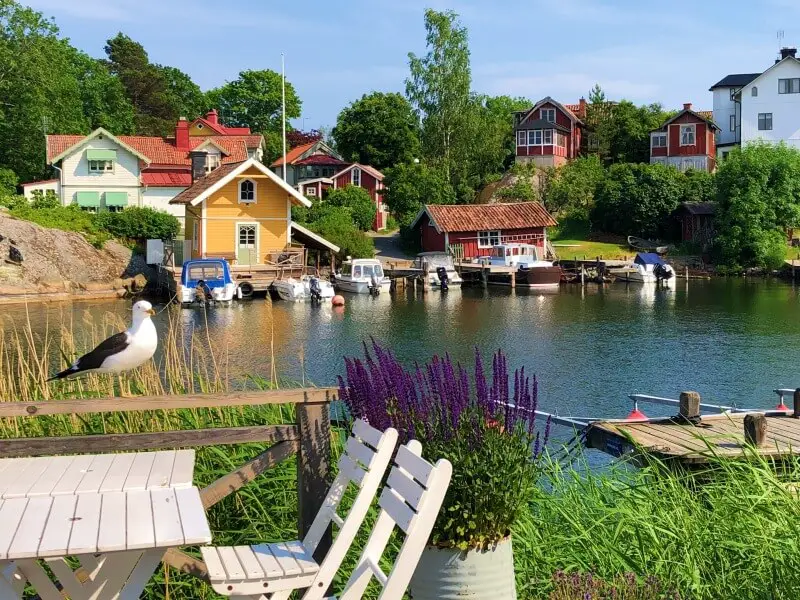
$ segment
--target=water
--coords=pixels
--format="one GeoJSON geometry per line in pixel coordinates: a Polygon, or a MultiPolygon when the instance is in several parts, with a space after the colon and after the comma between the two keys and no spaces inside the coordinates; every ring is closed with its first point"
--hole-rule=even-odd
{"type": "MultiPolygon", "coordinates": [[[[623,417],[631,407],[626,395],[636,392],[676,398],[681,390],[698,390],[706,402],[769,408],[775,404],[774,388],[800,386],[800,299],[796,288],[778,281],[721,280],[678,282],[675,291],[615,283],[605,288],[570,286],[550,295],[505,289],[469,289],[423,295],[411,292],[377,297],[348,296],[345,309],[257,300],[211,309],[205,316],[200,308],[180,310],[180,325],[212,338],[228,348],[230,372],[269,375],[272,351],[281,379],[332,386],[343,369],[342,355],[360,355],[362,342],[373,337],[392,349],[403,360],[409,363],[447,352],[458,360],[472,365],[476,346],[486,355],[502,347],[512,366],[524,366],[540,379],[540,407],[566,415],[590,417],[623,417]]],[[[29,315],[33,330],[41,336],[49,325],[51,336],[61,321],[70,320],[75,333],[108,312],[129,318],[129,301],[2,307],[2,320],[24,324],[29,315]]],[[[675,412],[666,407],[642,406],[652,416],[675,412]]],[[[156,320],[161,332],[169,325],[163,313],[156,320]]]]}

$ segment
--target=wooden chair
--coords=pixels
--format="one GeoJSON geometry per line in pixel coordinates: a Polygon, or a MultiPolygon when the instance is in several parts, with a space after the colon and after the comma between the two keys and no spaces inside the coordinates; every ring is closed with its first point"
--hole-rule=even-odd
{"type": "MultiPolygon", "coordinates": [[[[395,462],[379,500],[381,510],[375,525],[354,571],[340,596],[340,600],[356,600],[362,597],[373,576],[383,588],[377,600],[401,600],[408,586],[426,545],[444,499],[452,474],[452,465],[445,459],[440,459],[434,466],[421,457],[421,444],[413,439],[406,445],[399,448],[395,462]],[[388,576],[380,569],[379,562],[395,526],[405,533],[404,541],[388,576]]],[[[304,598],[317,600],[321,595],[310,595],[315,590],[310,590],[304,598]]]]}
{"type": "Polygon", "coordinates": [[[306,597],[323,597],[365,518],[388,466],[397,443],[398,433],[392,427],[381,433],[362,420],[357,420],[338,463],[339,471],[304,540],[279,543],[229,547],[202,547],[201,551],[206,564],[211,585],[220,595],[259,598],[268,593],[273,600],[287,599],[293,589],[309,588],[306,597]],[[318,564],[312,556],[332,522],[339,527],[339,531],[324,559],[318,564]],[[352,481],[360,487],[348,515],[343,520],[336,512],[346,490],[352,481]]]}

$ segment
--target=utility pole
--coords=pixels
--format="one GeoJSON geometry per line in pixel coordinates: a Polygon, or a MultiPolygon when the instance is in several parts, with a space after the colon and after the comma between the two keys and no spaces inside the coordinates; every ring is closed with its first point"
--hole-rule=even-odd
{"type": "Polygon", "coordinates": [[[283,159],[283,178],[285,182],[286,180],[286,121],[285,91],[285,58],[283,53],[281,54],[282,74],[282,137],[283,159]]]}

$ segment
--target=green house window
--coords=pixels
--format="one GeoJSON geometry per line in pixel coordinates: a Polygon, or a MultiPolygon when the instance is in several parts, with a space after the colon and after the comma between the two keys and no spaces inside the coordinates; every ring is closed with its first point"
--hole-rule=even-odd
{"type": "Polygon", "coordinates": [[[90,212],[97,212],[100,206],[100,193],[95,191],[81,191],[76,193],[76,200],[79,207],[90,212]]]}
{"type": "Polygon", "coordinates": [[[112,212],[116,212],[121,210],[128,205],[128,196],[127,192],[105,192],[105,207],[112,212]]]}
{"type": "Polygon", "coordinates": [[[116,150],[104,149],[89,149],[86,153],[90,173],[96,173],[113,172],[117,156],[116,150]]]}

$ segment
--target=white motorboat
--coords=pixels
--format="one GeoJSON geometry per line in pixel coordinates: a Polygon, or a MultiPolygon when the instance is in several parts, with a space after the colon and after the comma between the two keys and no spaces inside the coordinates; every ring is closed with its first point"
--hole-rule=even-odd
{"type": "Polygon", "coordinates": [[[353,259],[344,262],[339,272],[335,274],[334,285],[336,289],[347,292],[363,294],[377,294],[383,291],[389,291],[391,282],[389,278],[385,275],[381,263],[375,259],[353,259]]]}
{"type": "MultiPolygon", "coordinates": [[[[519,287],[525,287],[533,289],[558,289],[562,278],[562,270],[551,261],[543,260],[540,256],[541,250],[536,245],[527,243],[507,243],[494,246],[490,257],[480,257],[479,262],[495,266],[516,267],[515,280],[515,285],[519,287]]],[[[495,281],[489,283],[501,283],[507,286],[506,279],[495,281]]]]}
{"type": "Polygon", "coordinates": [[[299,280],[294,278],[280,279],[273,282],[272,286],[275,291],[282,300],[293,302],[297,302],[307,300],[314,300],[318,301],[332,298],[335,294],[333,287],[330,282],[322,280],[318,277],[313,275],[307,275],[299,280]]]}
{"type": "Polygon", "coordinates": [[[181,281],[178,292],[179,299],[183,305],[189,305],[196,301],[206,304],[210,302],[231,303],[237,291],[237,286],[231,275],[229,265],[225,259],[213,259],[198,259],[185,261],[182,266],[181,281]]]}
{"type": "Polygon", "coordinates": [[[459,274],[455,269],[453,259],[451,255],[445,252],[437,251],[418,253],[414,262],[414,267],[423,271],[424,280],[425,286],[434,289],[446,289],[451,286],[461,286],[463,280],[459,274]]]}
{"type": "Polygon", "coordinates": [[[675,279],[675,272],[671,265],[667,264],[657,253],[638,253],[636,256],[632,265],[618,269],[609,270],[610,274],[614,275],[617,281],[636,283],[661,283],[667,286],[673,286],[675,279]]]}

